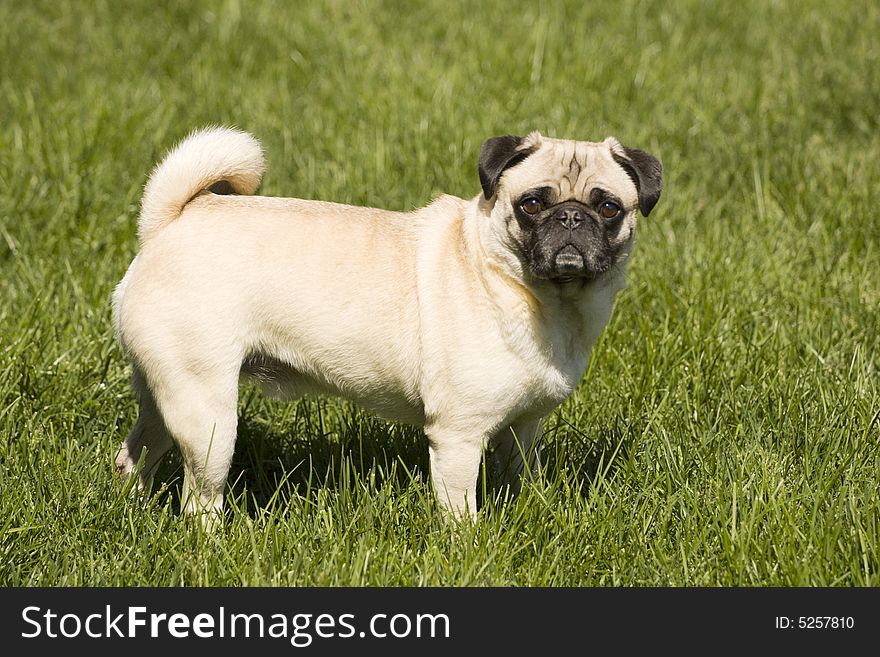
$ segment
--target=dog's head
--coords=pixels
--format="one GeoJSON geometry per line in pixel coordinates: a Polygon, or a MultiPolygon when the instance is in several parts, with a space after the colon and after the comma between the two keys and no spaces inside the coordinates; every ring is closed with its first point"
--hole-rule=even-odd
{"type": "Polygon", "coordinates": [[[625,147],[612,137],[600,142],[585,142],[547,138],[534,131],[526,137],[506,136],[490,138],[482,144],[479,162],[479,174],[484,196],[484,205],[490,213],[497,234],[518,257],[525,275],[544,280],[563,282],[579,279],[585,282],[597,279],[627,257],[634,233],[637,209],[646,217],[659,199],[662,185],[660,161],[644,151],[625,147]]]}

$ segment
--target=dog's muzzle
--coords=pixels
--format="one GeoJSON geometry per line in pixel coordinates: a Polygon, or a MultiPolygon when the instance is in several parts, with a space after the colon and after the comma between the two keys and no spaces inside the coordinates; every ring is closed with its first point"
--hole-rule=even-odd
{"type": "Polygon", "coordinates": [[[574,278],[580,278],[590,280],[607,270],[609,261],[602,227],[597,219],[585,207],[578,203],[565,203],[554,209],[550,219],[553,224],[553,231],[557,247],[552,256],[552,278],[565,281],[574,278]]]}

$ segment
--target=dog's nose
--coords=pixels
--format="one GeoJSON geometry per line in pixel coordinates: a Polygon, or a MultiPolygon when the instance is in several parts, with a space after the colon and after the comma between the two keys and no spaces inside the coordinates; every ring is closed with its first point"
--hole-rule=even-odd
{"type": "Polygon", "coordinates": [[[584,221],[584,216],[579,209],[568,207],[566,208],[562,208],[553,216],[556,220],[560,221],[565,228],[572,230],[580,225],[584,221]]]}

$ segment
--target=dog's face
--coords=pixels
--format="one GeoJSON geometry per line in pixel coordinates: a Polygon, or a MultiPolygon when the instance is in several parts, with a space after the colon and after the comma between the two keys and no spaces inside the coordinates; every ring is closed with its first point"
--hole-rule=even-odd
{"type": "Polygon", "coordinates": [[[484,142],[480,152],[479,172],[486,202],[491,204],[491,219],[497,235],[516,256],[526,277],[563,283],[578,279],[585,282],[596,280],[628,257],[636,222],[636,210],[647,216],[659,198],[661,190],[661,166],[658,160],[644,151],[626,148],[612,138],[599,143],[552,139],[533,133],[524,138],[511,136],[495,137],[484,142]]]}

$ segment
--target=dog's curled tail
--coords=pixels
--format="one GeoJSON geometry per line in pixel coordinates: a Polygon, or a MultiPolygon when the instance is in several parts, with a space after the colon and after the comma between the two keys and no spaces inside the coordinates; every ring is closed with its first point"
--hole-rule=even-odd
{"type": "Polygon", "coordinates": [[[208,127],[193,132],[181,142],[156,166],[145,187],[138,226],[138,234],[141,244],[145,243],[178,217],[186,204],[202,191],[214,187],[222,193],[253,194],[258,187],[265,169],[264,156],[259,142],[247,133],[227,127],[208,127]]]}

